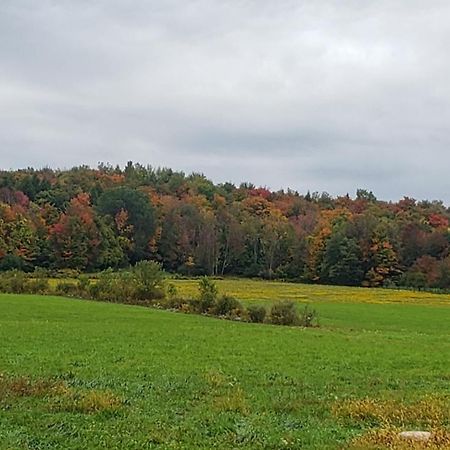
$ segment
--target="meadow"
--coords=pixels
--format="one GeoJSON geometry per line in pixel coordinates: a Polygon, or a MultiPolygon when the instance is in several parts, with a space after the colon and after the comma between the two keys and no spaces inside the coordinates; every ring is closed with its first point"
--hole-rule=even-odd
{"type": "MultiPolygon", "coordinates": [[[[303,285],[273,282],[225,279],[216,281],[220,291],[234,295],[245,303],[269,303],[278,299],[288,299],[313,306],[319,313],[320,327],[308,329],[244,323],[141,307],[48,296],[0,294],[0,449],[234,449],[292,449],[407,448],[397,438],[398,430],[419,429],[434,431],[433,441],[428,448],[450,448],[450,325],[450,296],[404,291],[303,285]]],[[[173,280],[181,295],[192,296],[196,291],[196,280],[173,280]]]]}

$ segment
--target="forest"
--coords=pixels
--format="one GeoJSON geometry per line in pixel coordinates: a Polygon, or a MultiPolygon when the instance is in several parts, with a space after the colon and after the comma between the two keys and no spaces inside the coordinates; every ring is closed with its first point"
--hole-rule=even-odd
{"type": "Polygon", "coordinates": [[[101,163],[97,168],[82,166],[65,171],[47,168],[0,171],[0,271],[16,269],[30,272],[40,267],[52,271],[98,272],[108,268],[119,269],[147,259],[159,262],[166,271],[186,276],[236,276],[291,280],[312,283],[377,287],[406,287],[445,290],[450,289],[450,210],[440,201],[420,201],[406,197],[396,202],[379,200],[368,190],[358,189],[354,198],[349,195],[334,197],[325,192],[301,193],[291,190],[274,191],[248,183],[237,186],[231,183],[215,184],[200,173],[191,174],[129,162],[124,168],[101,163]]]}

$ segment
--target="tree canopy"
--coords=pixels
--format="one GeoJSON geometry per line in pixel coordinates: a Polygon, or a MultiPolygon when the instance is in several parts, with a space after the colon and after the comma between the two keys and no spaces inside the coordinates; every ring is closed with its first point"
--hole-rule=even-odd
{"type": "Polygon", "coordinates": [[[370,190],[358,189],[354,198],[347,195],[335,198],[327,193],[308,192],[304,195],[294,191],[274,191],[245,182],[237,186],[231,183],[215,184],[203,175],[196,173],[188,175],[165,168],[155,168],[129,162],[124,169],[103,164],[94,169],[83,165],[69,170],[33,169],[0,172],[0,271],[16,268],[28,270],[38,267],[89,271],[123,267],[144,260],[156,260],[167,270],[187,275],[231,275],[291,279],[307,282],[369,286],[398,285],[450,289],[450,210],[440,201],[420,201],[406,197],[396,202],[380,201],[370,190]]]}

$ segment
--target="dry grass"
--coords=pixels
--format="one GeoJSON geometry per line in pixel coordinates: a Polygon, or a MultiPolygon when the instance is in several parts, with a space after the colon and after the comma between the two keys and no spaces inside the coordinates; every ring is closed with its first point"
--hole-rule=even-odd
{"type": "Polygon", "coordinates": [[[440,427],[450,424],[450,404],[449,400],[433,396],[428,396],[414,403],[407,404],[394,400],[387,400],[383,401],[374,399],[348,400],[334,404],[332,408],[333,414],[338,418],[346,422],[357,423],[362,423],[385,427],[388,426],[397,426],[402,427],[414,425],[420,425],[430,427],[440,427]]]}
{"type": "Polygon", "coordinates": [[[13,401],[20,398],[29,397],[48,400],[46,404],[52,410],[56,410],[89,414],[103,412],[112,412],[116,411],[123,405],[123,401],[117,396],[109,391],[90,390],[82,391],[77,391],[60,380],[44,379],[33,379],[24,376],[18,377],[8,377],[0,373],[0,401],[13,401]]]}
{"type": "Polygon", "coordinates": [[[67,387],[61,381],[48,379],[38,379],[34,380],[24,376],[12,378],[8,377],[3,374],[0,374],[0,400],[8,398],[21,397],[42,397],[60,395],[66,393],[67,387]]]}
{"type": "Polygon", "coordinates": [[[445,449],[450,450],[450,433],[446,428],[450,423],[450,404],[448,399],[430,396],[409,404],[394,400],[377,400],[373,399],[349,400],[335,403],[332,408],[333,415],[348,425],[370,427],[374,427],[364,434],[354,439],[347,448],[355,450],[370,449],[374,450],[379,449],[403,450],[410,449],[445,449]],[[400,431],[419,430],[431,432],[431,438],[426,442],[421,442],[406,440],[399,436],[400,431]]]}
{"type": "Polygon", "coordinates": [[[123,400],[111,392],[109,391],[90,390],[84,392],[70,391],[66,393],[66,395],[57,398],[52,407],[53,410],[72,412],[86,414],[92,414],[104,412],[110,413],[117,412],[123,405],[123,400]]]}
{"type": "Polygon", "coordinates": [[[246,416],[249,412],[249,409],[245,393],[241,387],[236,384],[236,380],[216,370],[212,370],[205,373],[204,378],[208,385],[208,390],[212,397],[213,409],[217,412],[236,412],[246,416]]]}
{"type": "Polygon", "coordinates": [[[229,390],[224,395],[220,395],[214,398],[213,403],[213,407],[215,411],[222,412],[234,412],[239,413],[243,415],[247,415],[249,413],[249,409],[244,391],[240,387],[236,387],[229,390]]]}
{"type": "Polygon", "coordinates": [[[384,449],[397,450],[418,450],[422,449],[435,450],[450,450],[450,432],[443,429],[431,429],[431,437],[427,442],[422,442],[407,440],[399,436],[401,429],[390,427],[392,428],[383,428],[369,431],[363,435],[356,438],[345,448],[351,450],[380,450],[384,449]]]}
{"type": "Polygon", "coordinates": [[[233,381],[226,376],[221,372],[216,370],[212,370],[207,372],[204,376],[205,379],[209,386],[213,389],[217,389],[233,385],[233,381]]]}

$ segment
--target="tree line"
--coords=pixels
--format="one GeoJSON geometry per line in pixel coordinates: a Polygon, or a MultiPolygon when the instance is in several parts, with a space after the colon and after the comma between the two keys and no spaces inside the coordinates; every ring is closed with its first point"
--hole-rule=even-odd
{"type": "Polygon", "coordinates": [[[405,286],[442,289],[450,289],[450,210],[440,201],[418,201],[406,197],[396,202],[379,201],[370,191],[359,189],[353,199],[349,195],[333,197],[326,193],[300,193],[290,190],[273,191],[247,183],[237,186],[231,183],[214,184],[202,174],[194,173],[189,175],[166,168],[155,168],[129,162],[124,168],[101,164],[96,168],[81,166],[69,170],[33,169],[0,172],[0,270],[18,269],[28,271],[40,268],[55,270],[70,269],[82,272],[94,272],[109,268],[118,269],[146,260],[159,261],[165,270],[187,276],[208,275],[222,276],[226,275],[286,279],[317,283],[370,286],[405,286]]]}

